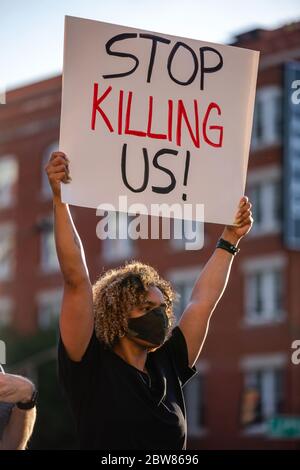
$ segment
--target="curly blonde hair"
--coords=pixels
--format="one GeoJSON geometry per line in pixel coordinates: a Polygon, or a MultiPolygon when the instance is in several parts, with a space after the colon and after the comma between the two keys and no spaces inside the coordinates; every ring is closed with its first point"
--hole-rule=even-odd
{"type": "Polygon", "coordinates": [[[97,338],[111,348],[114,343],[128,331],[128,323],[127,325],[128,313],[134,308],[140,306],[146,301],[148,288],[154,286],[159,288],[163,295],[166,306],[166,310],[169,320],[169,332],[174,321],[173,310],[173,303],[175,296],[175,292],[169,282],[160,277],[157,271],[152,267],[138,261],[131,261],[120,267],[105,272],[96,282],[93,286],[93,297],[95,324],[95,330],[97,338]]]}

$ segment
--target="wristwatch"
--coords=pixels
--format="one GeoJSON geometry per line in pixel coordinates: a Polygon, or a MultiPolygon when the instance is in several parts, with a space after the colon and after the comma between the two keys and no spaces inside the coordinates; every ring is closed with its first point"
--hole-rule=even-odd
{"type": "Polygon", "coordinates": [[[220,248],[225,250],[232,254],[233,255],[235,255],[241,250],[226,240],[220,238],[217,243],[216,248],[220,248]]]}
{"type": "Polygon", "coordinates": [[[25,402],[17,402],[16,405],[19,409],[24,410],[29,410],[35,407],[36,406],[38,393],[36,388],[34,388],[31,399],[29,401],[25,402]]]}

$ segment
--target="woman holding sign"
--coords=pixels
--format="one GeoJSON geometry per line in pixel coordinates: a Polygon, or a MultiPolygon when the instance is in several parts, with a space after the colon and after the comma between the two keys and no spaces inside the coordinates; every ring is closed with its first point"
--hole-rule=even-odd
{"type": "Polygon", "coordinates": [[[185,408],[182,388],[196,373],[195,365],[205,339],[210,317],[222,295],[227,283],[233,259],[240,239],[249,232],[252,225],[251,205],[245,196],[241,199],[237,215],[237,225],[225,228],[214,252],[195,284],[190,300],[177,326],[171,329],[174,292],[170,284],[161,278],[153,268],[139,262],[131,262],[122,267],[105,272],[92,287],[82,246],[67,206],[61,202],[60,184],[69,182],[68,158],[61,152],[53,152],[46,170],[53,193],[56,247],[64,282],[64,293],[60,319],[59,374],[75,416],[81,448],[86,449],[124,450],[151,449],[179,450],[186,448],[186,427],[185,408]]]}

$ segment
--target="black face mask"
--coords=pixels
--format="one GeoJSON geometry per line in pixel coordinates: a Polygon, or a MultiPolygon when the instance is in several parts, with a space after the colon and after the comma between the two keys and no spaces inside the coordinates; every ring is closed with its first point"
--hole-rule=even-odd
{"type": "Polygon", "coordinates": [[[128,328],[129,326],[128,334],[129,336],[144,340],[152,344],[159,346],[165,341],[166,336],[168,328],[168,317],[165,311],[165,308],[157,307],[144,315],[136,318],[132,318],[128,319],[128,328]]]}

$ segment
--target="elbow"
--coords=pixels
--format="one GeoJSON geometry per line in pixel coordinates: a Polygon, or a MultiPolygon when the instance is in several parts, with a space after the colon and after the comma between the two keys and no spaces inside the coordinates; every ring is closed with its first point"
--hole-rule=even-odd
{"type": "Polygon", "coordinates": [[[90,280],[88,274],[88,273],[81,272],[83,273],[73,272],[64,272],[63,275],[64,283],[66,287],[71,289],[75,289],[79,288],[83,286],[91,286],[90,280]]]}

